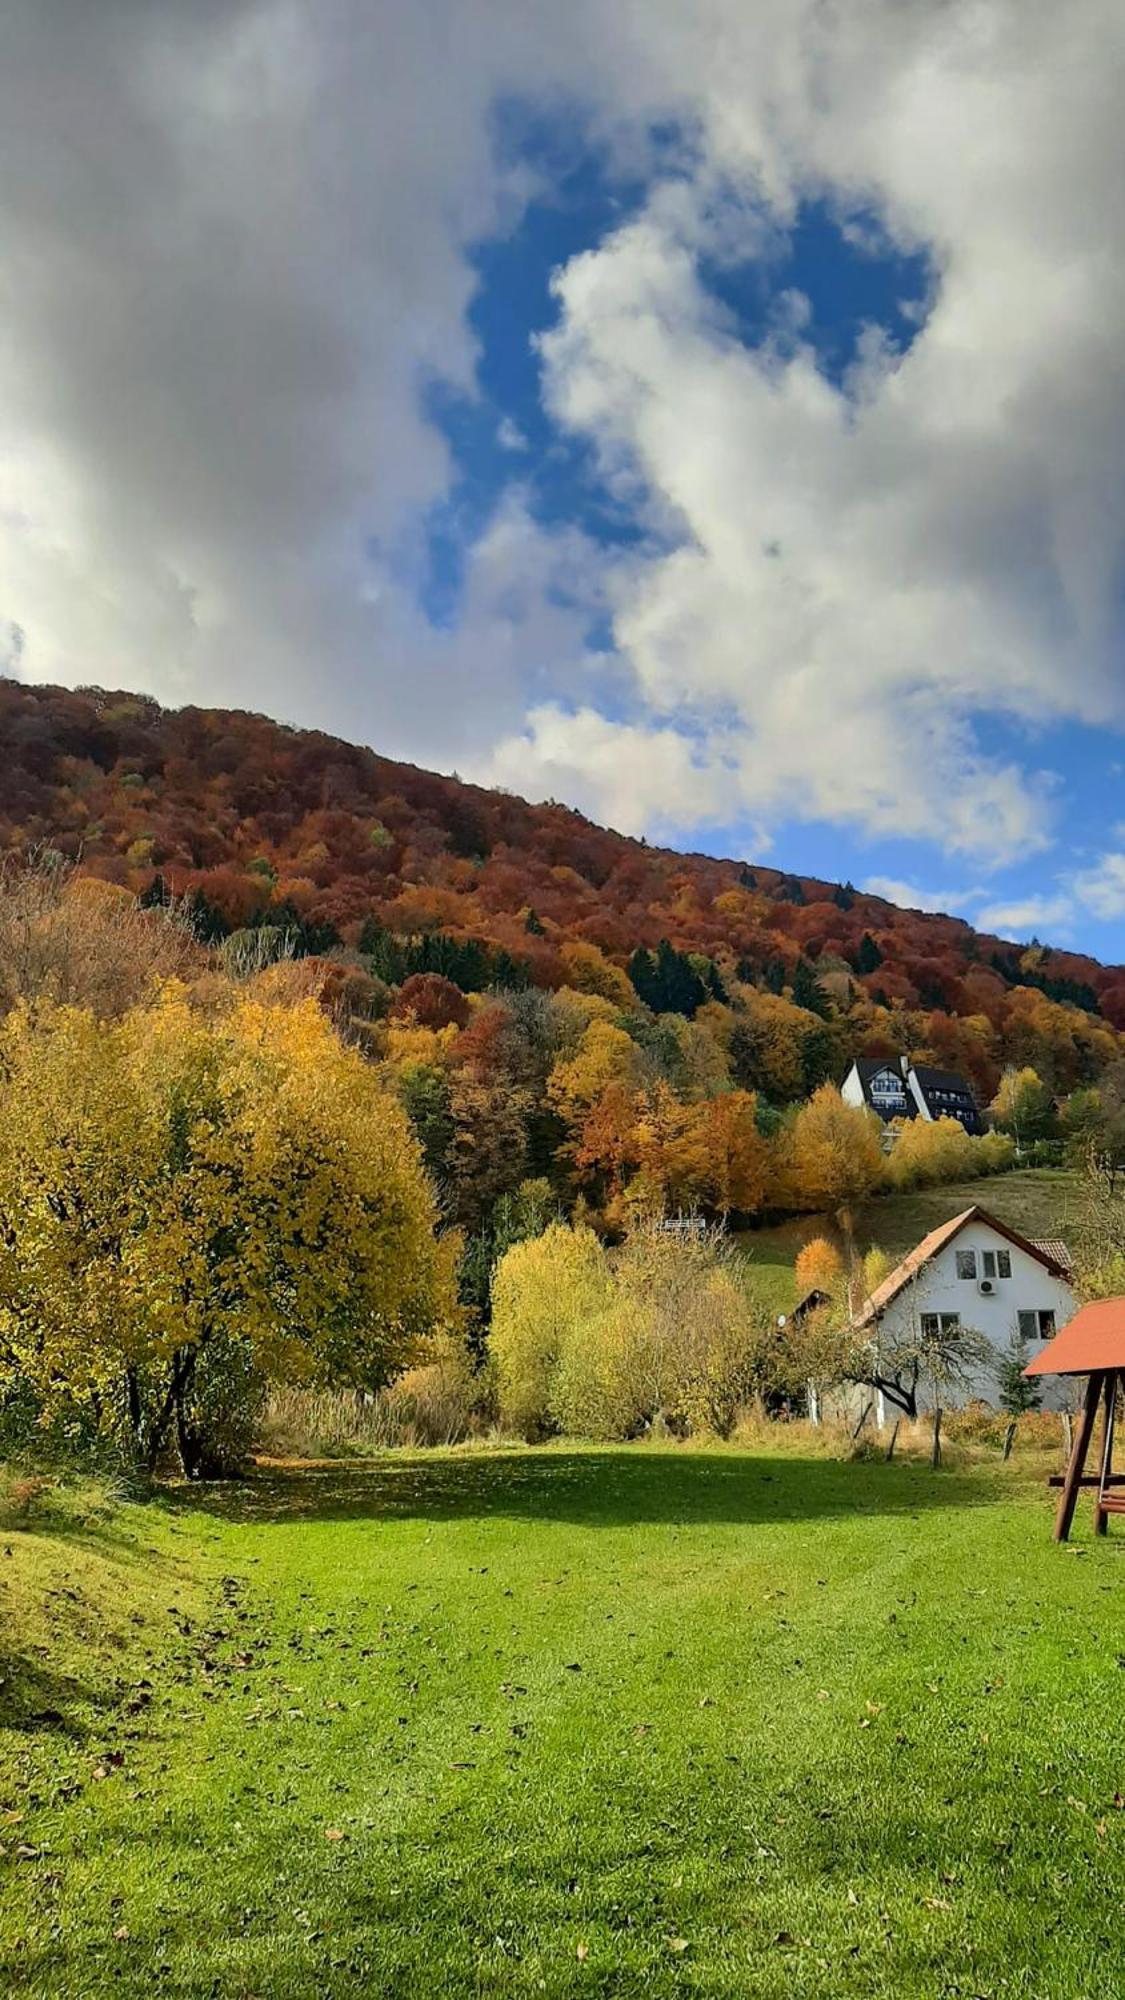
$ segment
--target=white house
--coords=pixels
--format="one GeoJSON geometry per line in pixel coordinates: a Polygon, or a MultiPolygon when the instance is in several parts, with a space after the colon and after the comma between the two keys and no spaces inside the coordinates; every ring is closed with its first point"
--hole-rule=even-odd
{"type": "Polygon", "coordinates": [[[930,1123],[941,1117],[956,1117],[970,1134],[978,1134],[985,1128],[971,1087],[961,1075],[926,1065],[916,1065],[905,1055],[896,1060],[861,1058],[854,1061],[841,1086],[841,1094],[848,1104],[873,1109],[885,1123],[893,1119],[920,1118],[930,1123]]]}
{"type": "MultiPolygon", "coordinates": [[[[1064,1243],[1027,1240],[975,1204],[931,1232],[910,1252],[865,1303],[854,1324],[889,1349],[917,1334],[957,1323],[986,1337],[996,1357],[966,1384],[942,1388],[939,1399],[950,1406],[977,1399],[996,1404],[998,1391],[996,1368],[1015,1342],[1029,1361],[1073,1315],[1078,1304],[1070,1283],[1070,1263],[1064,1243]]],[[[935,1400],[932,1386],[922,1382],[918,1392],[920,1405],[935,1400]]],[[[1045,1401],[1059,1398],[1057,1386],[1051,1383],[1045,1401]]]]}

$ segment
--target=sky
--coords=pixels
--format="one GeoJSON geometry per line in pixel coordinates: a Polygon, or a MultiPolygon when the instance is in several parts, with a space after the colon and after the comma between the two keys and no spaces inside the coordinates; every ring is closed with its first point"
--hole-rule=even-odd
{"type": "Polygon", "coordinates": [[[9,0],[0,19],[0,670],[24,680],[139,688],[166,702],[244,706],[536,799],[554,796],[629,834],[854,883],[997,930],[1125,960],[1125,80],[1125,8],[1103,0],[567,0],[9,0]]]}

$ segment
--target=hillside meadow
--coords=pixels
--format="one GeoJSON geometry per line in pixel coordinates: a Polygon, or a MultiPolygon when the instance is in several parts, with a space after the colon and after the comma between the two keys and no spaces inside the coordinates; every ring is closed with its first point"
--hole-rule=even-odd
{"type": "Polygon", "coordinates": [[[362,1466],[275,1467],[237,1485],[171,1489],[143,1508],[82,1489],[11,1490],[0,1545],[5,1727],[0,1734],[0,1977],[18,1996],[175,1994],[216,2000],[366,1993],[450,1995],[977,1996],[977,2000],[1076,2000],[1125,1988],[1125,1941],[1118,1918],[1125,1865],[1125,1741],[1121,1727],[1125,1541],[1094,1542],[1085,1514],[1068,1550],[1050,1541],[1049,1451],[1022,1445],[1010,1463],[962,1447],[936,1477],[919,1462],[833,1461],[794,1428],[790,1447],[577,1447],[395,1454],[362,1466]]]}

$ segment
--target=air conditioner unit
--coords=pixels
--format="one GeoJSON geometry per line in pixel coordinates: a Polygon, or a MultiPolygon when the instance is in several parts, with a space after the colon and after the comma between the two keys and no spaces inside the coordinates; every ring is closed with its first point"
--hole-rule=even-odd
{"type": "Polygon", "coordinates": [[[978,1290],[981,1295],[987,1297],[991,1296],[995,1293],[996,1287],[995,1281],[991,1278],[981,1278],[978,1283],[978,1290]]]}

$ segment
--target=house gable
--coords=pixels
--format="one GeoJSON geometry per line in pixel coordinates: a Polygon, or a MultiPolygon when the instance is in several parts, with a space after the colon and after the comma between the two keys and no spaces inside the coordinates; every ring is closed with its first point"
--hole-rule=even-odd
{"type": "Polygon", "coordinates": [[[1048,1248],[1024,1237],[975,1203],[928,1234],[889,1275],[867,1300],[855,1323],[858,1329],[873,1325],[908,1286],[918,1280],[922,1272],[940,1256],[970,1224],[981,1224],[1035,1261],[1052,1278],[1068,1285],[1071,1267],[1048,1248]]]}

